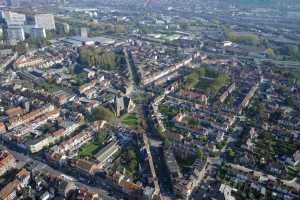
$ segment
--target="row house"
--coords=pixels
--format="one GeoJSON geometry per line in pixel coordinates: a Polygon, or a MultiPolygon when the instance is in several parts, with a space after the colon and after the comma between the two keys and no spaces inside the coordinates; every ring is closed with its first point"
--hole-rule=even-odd
{"type": "Polygon", "coordinates": [[[30,172],[25,169],[23,169],[16,174],[16,178],[12,181],[10,182],[2,188],[1,187],[0,194],[0,199],[3,200],[12,200],[17,199],[17,192],[28,185],[30,177],[30,172]]]}
{"type": "Polygon", "coordinates": [[[174,154],[171,148],[169,148],[164,150],[164,156],[166,164],[169,174],[170,177],[173,184],[175,184],[176,180],[182,178],[182,174],[180,170],[179,166],[177,162],[174,154]]]}
{"type": "Polygon", "coordinates": [[[94,175],[97,170],[99,170],[99,169],[96,163],[86,160],[80,159],[79,159],[77,160],[72,160],[71,162],[71,166],[75,168],[76,170],[84,175],[91,176],[89,175],[94,175]]]}
{"type": "Polygon", "coordinates": [[[10,108],[5,111],[5,114],[10,118],[23,115],[24,113],[25,115],[25,110],[23,108],[19,107],[12,107],[14,108],[10,108]]]}
{"type": "Polygon", "coordinates": [[[183,90],[181,90],[177,93],[177,97],[178,95],[181,99],[183,96],[183,98],[194,101],[198,101],[204,104],[205,105],[209,104],[208,103],[208,97],[204,94],[198,92],[186,90],[181,89],[183,90]]]}
{"type": "Polygon", "coordinates": [[[42,136],[44,137],[39,138],[36,140],[30,141],[28,145],[27,146],[31,153],[36,153],[42,150],[46,147],[47,147],[51,144],[55,144],[56,143],[62,138],[65,136],[65,131],[64,129],[60,129],[60,130],[54,132],[48,135],[42,136]]]}
{"type": "Polygon", "coordinates": [[[137,185],[137,184],[132,182],[122,173],[118,171],[113,171],[112,174],[109,175],[109,179],[110,177],[114,183],[122,189],[122,191],[126,193],[126,194],[130,194],[131,196],[136,197],[139,199],[142,197],[143,193],[143,189],[144,189],[141,185],[137,185]]]}
{"type": "Polygon", "coordinates": [[[188,175],[187,175],[182,179],[178,180],[174,186],[174,189],[175,195],[183,199],[188,199],[193,191],[195,187],[197,187],[200,183],[202,180],[204,176],[206,171],[207,161],[201,160],[200,161],[199,159],[194,162],[188,175]]]}
{"type": "Polygon", "coordinates": [[[68,151],[73,151],[80,148],[82,146],[90,141],[94,138],[94,133],[89,131],[86,131],[81,133],[77,135],[76,135],[68,140],[59,145],[58,152],[63,154],[68,151]]]}
{"type": "Polygon", "coordinates": [[[233,82],[226,91],[221,95],[219,99],[221,103],[225,103],[224,102],[231,93],[235,90],[236,86],[235,82],[234,84],[233,82]]]}
{"type": "Polygon", "coordinates": [[[87,83],[79,87],[79,93],[82,94],[91,89],[95,87],[97,82],[98,81],[94,80],[89,83],[87,83]]]}
{"type": "Polygon", "coordinates": [[[6,127],[4,123],[2,122],[0,122],[0,134],[2,134],[6,132],[6,127]]]}
{"type": "Polygon", "coordinates": [[[18,59],[15,63],[15,67],[18,69],[29,67],[36,67],[46,62],[45,61],[43,58],[28,58],[22,57],[18,59]]]}
{"type": "Polygon", "coordinates": [[[16,161],[14,157],[10,152],[6,151],[0,151],[0,176],[1,176],[11,169],[16,167],[16,161]]]}
{"type": "Polygon", "coordinates": [[[55,110],[55,107],[52,105],[48,105],[33,111],[29,113],[23,115],[19,117],[14,117],[9,119],[9,121],[7,125],[8,130],[10,130],[16,127],[25,123],[27,123],[41,116],[42,115],[47,114],[47,113],[55,110]]]}
{"type": "Polygon", "coordinates": [[[249,105],[250,101],[255,94],[258,88],[259,84],[258,82],[256,85],[252,87],[246,96],[243,100],[240,106],[239,114],[240,113],[241,113],[243,108],[245,108],[249,105]]]}
{"type": "Polygon", "coordinates": [[[11,141],[11,140],[19,142],[23,140],[27,135],[34,131],[32,127],[29,125],[24,125],[26,124],[19,126],[15,128],[11,131],[7,132],[4,134],[3,133],[1,138],[6,141],[11,141]]]}

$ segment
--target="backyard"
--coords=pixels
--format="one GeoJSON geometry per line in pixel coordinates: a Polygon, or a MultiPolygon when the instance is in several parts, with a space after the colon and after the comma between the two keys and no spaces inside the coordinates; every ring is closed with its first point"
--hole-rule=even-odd
{"type": "Polygon", "coordinates": [[[218,93],[221,88],[225,86],[225,84],[229,81],[230,77],[226,74],[220,73],[215,70],[210,68],[206,68],[206,69],[202,68],[192,73],[185,78],[185,86],[184,84],[185,89],[190,90],[194,90],[203,92],[208,95],[213,96],[214,96],[218,93]]]}

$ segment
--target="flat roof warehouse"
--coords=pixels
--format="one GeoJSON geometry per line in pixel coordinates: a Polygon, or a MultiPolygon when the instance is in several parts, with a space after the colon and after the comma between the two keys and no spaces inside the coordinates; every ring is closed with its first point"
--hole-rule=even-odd
{"type": "Polygon", "coordinates": [[[73,46],[91,45],[99,44],[105,46],[111,45],[115,44],[115,40],[109,38],[101,37],[96,37],[86,38],[78,36],[73,36],[75,37],[68,37],[64,39],[63,38],[63,43],[64,42],[73,46]]]}

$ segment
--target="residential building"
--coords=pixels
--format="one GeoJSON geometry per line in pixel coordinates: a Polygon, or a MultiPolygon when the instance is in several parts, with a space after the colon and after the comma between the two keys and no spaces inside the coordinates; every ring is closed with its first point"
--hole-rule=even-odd
{"type": "Polygon", "coordinates": [[[128,194],[130,194],[131,197],[136,197],[137,199],[141,199],[143,195],[143,188],[142,186],[132,182],[123,174],[118,171],[113,171],[113,172],[110,177],[116,184],[122,188],[122,191],[128,194]]]}
{"type": "Polygon", "coordinates": [[[12,200],[17,199],[17,191],[23,188],[28,185],[30,177],[30,172],[23,168],[23,169],[16,174],[16,178],[3,187],[0,191],[0,199],[3,200],[12,200]]]}
{"type": "Polygon", "coordinates": [[[65,130],[64,129],[60,129],[60,130],[54,132],[48,135],[43,136],[42,138],[38,138],[37,140],[30,141],[30,144],[28,144],[29,149],[31,153],[36,153],[42,150],[46,147],[50,145],[50,144],[54,144],[60,139],[63,137],[64,137],[65,130]]]}
{"type": "Polygon", "coordinates": [[[6,6],[13,7],[18,7],[20,3],[20,1],[16,0],[5,0],[6,6]]]}
{"type": "Polygon", "coordinates": [[[194,188],[197,187],[202,180],[204,176],[206,171],[207,162],[208,161],[204,160],[197,159],[193,164],[190,171],[184,178],[177,181],[175,185],[174,186],[174,191],[177,196],[184,199],[188,199],[193,191],[194,188]]]}
{"type": "Polygon", "coordinates": [[[233,82],[226,91],[221,95],[219,99],[221,103],[225,103],[224,102],[231,93],[235,90],[236,86],[235,82],[234,84],[233,82]]]}
{"type": "Polygon", "coordinates": [[[218,190],[222,193],[223,193],[225,200],[233,200],[237,199],[233,196],[233,192],[236,192],[237,190],[227,185],[223,184],[219,187],[221,188],[218,190]]]}
{"type": "Polygon", "coordinates": [[[55,20],[53,15],[51,14],[39,14],[35,15],[35,21],[36,27],[43,28],[47,30],[55,30],[56,26],[55,28],[55,20]]]}
{"type": "Polygon", "coordinates": [[[171,145],[172,148],[176,156],[177,156],[181,158],[188,158],[195,155],[196,154],[196,150],[195,149],[191,143],[185,143],[173,141],[171,145]]]}
{"type": "Polygon", "coordinates": [[[0,72],[5,71],[3,70],[7,69],[8,66],[13,63],[13,61],[17,59],[18,55],[18,53],[16,52],[12,53],[14,54],[9,55],[5,55],[6,59],[2,60],[2,62],[0,64],[0,72]]]}
{"type": "Polygon", "coordinates": [[[70,25],[67,23],[63,23],[63,25],[64,33],[68,34],[70,31],[70,25]]]}
{"type": "Polygon", "coordinates": [[[79,148],[93,139],[94,135],[94,133],[92,132],[83,132],[79,134],[78,134],[66,141],[59,145],[58,153],[65,153],[66,151],[70,151],[70,152],[79,148]]]}
{"type": "Polygon", "coordinates": [[[16,178],[19,182],[20,183],[20,187],[22,188],[28,185],[28,184],[30,180],[30,172],[24,168],[16,174],[16,178]]]}
{"type": "Polygon", "coordinates": [[[88,38],[88,29],[84,27],[82,27],[80,31],[81,31],[80,34],[81,37],[84,38],[88,38]]]}
{"type": "Polygon", "coordinates": [[[44,28],[37,27],[33,27],[31,30],[31,37],[34,39],[42,39],[46,38],[46,29],[44,28]]]}
{"type": "Polygon", "coordinates": [[[28,67],[35,67],[43,65],[46,62],[45,59],[39,57],[35,58],[28,58],[24,56],[21,56],[21,57],[17,59],[14,65],[17,69],[28,67]]]}
{"type": "Polygon", "coordinates": [[[24,30],[22,26],[9,26],[7,29],[7,38],[10,43],[14,44],[19,41],[24,41],[25,39],[25,34],[24,30]]]}
{"type": "Polygon", "coordinates": [[[9,26],[22,26],[24,25],[26,20],[26,16],[23,14],[10,11],[2,11],[1,16],[2,14],[2,17],[5,21],[8,27],[9,26]]]}
{"type": "Polygon", "coordinates": [[[98,81],[94,80],[89,83],[87,83],[79,87],[79,93],[82,94],[91,89],[95,87],[97,82],[98,81]]]}
{"type": "Polygon", "coordinates": [[[177,94],[177,95],[186,99],[194,101],[198,101],[205,105],[209,104],[208,103],[208,97],[204,94],[198,92],[186,90],[181,89],[183,90],[180,90],[177,94]]]}
{"type": "Polygon", "coordinates": [[[108,144],[100,151],[95,155],[95,157],[99,162],[99,166],[102,167],[103,167],[103,166],[108,159],[110,158],[116,153],[120,150],[120,147],[118,143],[116,142],[118,141],[113,141],[108,144]]]}
{"type": "Polygon", "coordinates": [[[71,135],[82,123],[76,123],[68,122],[64,122],[63,125],[64,129],[65,127],[65,131],[64,135],[67,136],[71,135]]]}
{"type": "Polygon", "coordinates": [[[17,191],[19,185],[19,181],[17,180],[13,180],[15,181],[10,182],[6,185],[0,190],[0,199],[3,200],[12,200],[16,199],[17,191]]]}
{"type": "Polygon", "coordinates": [[[57,115],[57,111],[60,112],[52,105],[48,105],[33,111],[29,113],[27,113],[23,115],[18,117],[14,117],[10,118],[8,124],[7,123],[8,130],[10,130],[16,127],[25,123],[27,123],[34,120],[39,117],[43,115],[48,113],[49,114],[48,117],[52,117],[50,112],[55,112],[52,114],[57,115]]]}
{"type": "Polygon", "coordinates": [[[96,171],[98,168],[96,164],[90,161],[79,159],[80,160],[75,160],[72,164],[72,166],[76,167],[76,169],[77,169],[81,172],[87,175],[93,175],[96,171]]]}
{"type": "Polygon", "coordinates": [[[171,148],[169,148],[164,150],[164,156],[167,168],[169,172],[170,177],[173,184],[175,184],[177,180],[178,179],[182,178],[182,175],[174,154],[171,148]]]}
{"type": "Polygon", "coordinates": [[[19,116],[24,114],[25,112],[25,110],[20,107],[14,107],[7,109],[5,112],[5,113],[9,118],[19,116]]]}
{"type": "Polygon", "coordinates": [[[2,134],[6,132],[6,127],[4,123],[2,122],[0,122],[0,134],[2,134]]]}
{"type": "Polygon", "coordinates": [[[9,170],[16,167],[16,161],[14,157],[10,152],[6,151],[0,151],[0,176],[1,176],[7,172],[9,170]]]}

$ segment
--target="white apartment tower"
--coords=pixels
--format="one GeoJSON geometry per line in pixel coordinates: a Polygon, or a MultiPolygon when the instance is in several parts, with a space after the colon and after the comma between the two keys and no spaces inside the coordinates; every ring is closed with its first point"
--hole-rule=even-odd
{"type": "Polygon", "coordinates": [[[37,39],[41,39],[46,38],[46,32],[45,28],[33,27],[31,30],[31,34],[32,38],[37,39]]]}
{"type": "Polygon", "coordinates": [[[53,15],[51,14],[38,14],[36,15],[35,16],[35,21],[36,27],[41,28],[43,28],[47,30],[55,30],[55,20],[53,15]]]}
{"type": "Polygon", "coordinates": [[[19,41],[21,41],[25,40],[25,35],[23,27],[17,26],[9,26],[7,29],[7,37],[10,43],[13,44],[19,41]]]}

